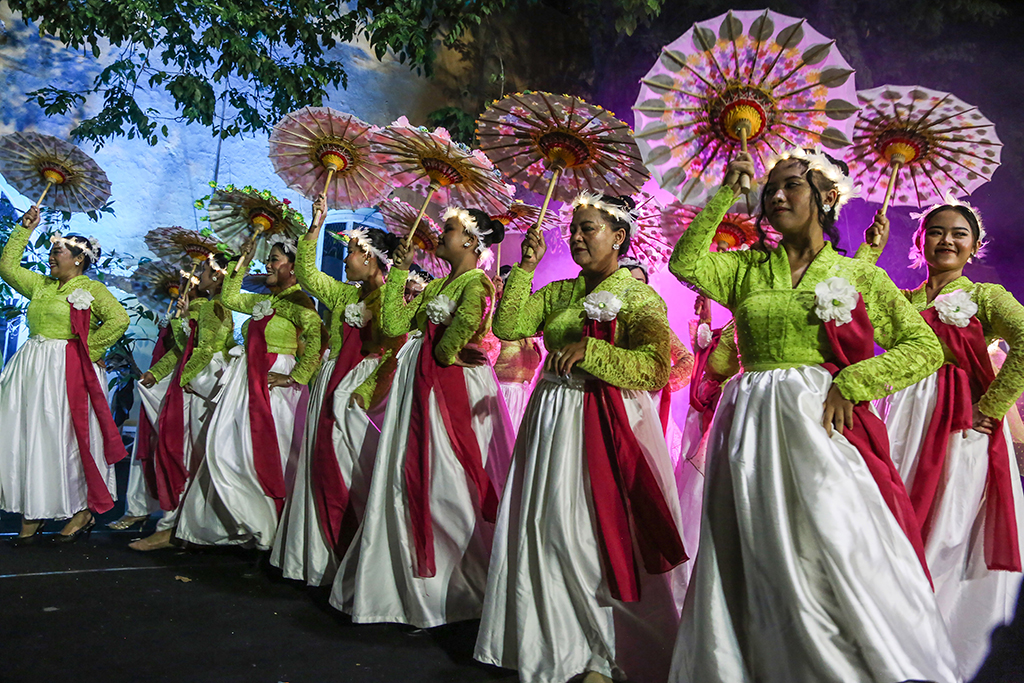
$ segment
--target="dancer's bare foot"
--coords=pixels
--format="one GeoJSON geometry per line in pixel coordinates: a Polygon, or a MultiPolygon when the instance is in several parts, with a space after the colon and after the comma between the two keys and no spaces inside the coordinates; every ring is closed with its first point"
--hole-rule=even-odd
{"type": "Polygon", "coordinates": [[[173,547],[172,538],[173,530],[170,529],[156,532],[148,537],[137,540],[129,544],[129,548],[142,552],[146,552],[173,547]]]}
{"type": "Polygon", "coordinates": [[[91,524],[93,520],[93,516],[90,510],[86,509],[77,513],[69,520],[59,534],[65,536],[73,536],[91,524]]]}

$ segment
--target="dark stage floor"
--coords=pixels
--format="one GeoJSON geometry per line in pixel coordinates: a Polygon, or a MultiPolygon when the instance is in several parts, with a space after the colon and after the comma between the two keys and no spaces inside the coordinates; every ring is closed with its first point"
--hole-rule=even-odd
{"type": "MultiPolygon", "coordinates": [[[[62,546],[50,544],[16,549],[0,543],[0,683],[99,682],[238,683],[413,682],[517,681],[515,673],[474,663],[471,655],[478,622],[467,622],[423,632],[393,625],[356,625],[327,605],[327,595],[279,578],[265,568],[253,572],[249,554],[236,550],[135,552],[126,547],[140,532],[94,532],[91,542],[62,546]]],[[[15,520],[5,515],[3,531],[15,531],[15,520]]],[[[56,533],[60,523],[48,525],[56,533]]]]}

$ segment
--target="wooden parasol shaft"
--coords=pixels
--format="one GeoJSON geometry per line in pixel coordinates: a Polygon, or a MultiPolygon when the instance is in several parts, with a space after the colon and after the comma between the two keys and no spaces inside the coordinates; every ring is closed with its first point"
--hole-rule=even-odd
{"type": "Polygon", "coordinates": [[[413,244],[414,237],[417,229],[434,194],[438,188],[435,184],[430,184],[426,197],[406,238],[405,244],[407,248],[413,244]]]}
{"type": "MultiPolygon", "coordinates": [[[[559,182],[563,168],[559,165],[555,165],[552,169],[552,177],[539,213],[537,222],[535,228],[540,232],[550,202],[552,198],[554,190],[559,182]]],[[[525,254],[527,258],[532,257],[533,253],[532,248],[527,248],[525,254]]]]}
{"type": "Polygon", "coordinates": [[[257,240],[265,230],[264,225],[257,224],[252,239],[250,248],[242,254],[234,269],[233,273],[236,274],[241,270],[242,263],[251,252],[255,249],[257,240]]]}
{"type": "MultiPolygon", "coordinates": [[[[747,137],[751,129],[750,123],[742,120],[737,126],[740,137],[741,147],[741,151],[744,155],[748,153],[747,137]]],[[[745,193],[749,191],[751,186],[751,178],[746,174],[741,174],[740,181],[740,185],[745,193]]]]}
{"type": "MultiPolygon", "coordinates": [[[[881,211],[884,216],[886,214],[895,188],[899,170],[903,164],[902,155],[897,154],[893,154],[890,160],[891,169],[886,191],[881,211]]],[[[881,236],[876,234],[872,240],[872,246],[878,247],[881,236]]]]}
{"type": "MultiPolygon", "coordinates": [[[[187,278],[184,286],[176,301],[180,301],[183,297],[187,297],[190,291],[192,284],[192,280],[199,265],[200,261],[193,259],[193,266],[187,278]]],[[[175,313],[174,317],[179,318],[181,312],[179,308],[175,313]]]]}
{"type": "Polygon", "coordinates": [[[35,208],[39,208],[43,200],[46,196],[49,190],[54,184],[54,182],[50,181],[47,184],[38,200],[35,204],[35,208]]]}

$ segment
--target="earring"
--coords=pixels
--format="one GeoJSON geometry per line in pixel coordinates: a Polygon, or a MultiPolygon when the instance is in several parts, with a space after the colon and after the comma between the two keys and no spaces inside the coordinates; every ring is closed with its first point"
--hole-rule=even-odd
{"type": "Polygon", "coordinates": [[[617,250],[620,248],[620,244],[618,243],[614,243],[613,245],[613,249],[616,250],[617,250]]]}
{"type": "Polygon", "coordinates": [[[218,281],[218,277],[216,276],[212,276],[211,279],[213,282],[217,282],[218,281]]]}
{"type": "Polygon", "coordinates": [[[471,244],[469,241],[467,241],[463,243],[464,248],[469,248],[471,244]]]}
{"type": "Polygon", "coordinates": [[[832,210],[832,205],[827,203],[823,204],[823,208],[826,213],[827,213],[832,210]]]}
{"type": "Polygon", "coordinates": [[[78,260],[80,261],[75,261],[75,265],[77,266],[81,266],[82,265],[82,261],[78,260]]]}

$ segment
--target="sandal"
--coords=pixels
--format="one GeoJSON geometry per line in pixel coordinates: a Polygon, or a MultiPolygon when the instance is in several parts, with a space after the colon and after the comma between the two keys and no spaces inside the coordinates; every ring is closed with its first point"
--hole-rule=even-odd
{"type": "Polygon", "coordinates": [[[117,520],[107,524],[108,529],[119,531],[129,530],[138,525],[140,530],[149,516],[142,516],[138,517],[126,515],[117,520]]]}

